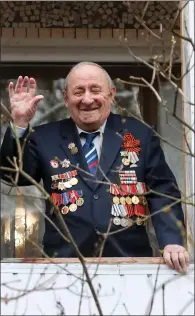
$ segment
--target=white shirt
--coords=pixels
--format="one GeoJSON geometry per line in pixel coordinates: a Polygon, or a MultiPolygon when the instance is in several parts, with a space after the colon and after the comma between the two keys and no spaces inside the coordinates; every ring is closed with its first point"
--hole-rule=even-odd
{"type": "MultiPolygon", "coordinates": [[[[100,159],[101,149],[102,145],[103,137],[104,132],[107,120],[106,120],[101,127],[97,130],[92,133],[99,132],[99,134],[94,138],[93,142],[95,146],[98,156],[99,160],[100,159]]],[[[91,134],[83,130],[76,125],[79,135],[83,132],[84,133],[86,133],[91,134]]],[[[86,140],[85,141],[85,137],[81,136],[80,135],[81,145],[83,146],[86,140]]]]}

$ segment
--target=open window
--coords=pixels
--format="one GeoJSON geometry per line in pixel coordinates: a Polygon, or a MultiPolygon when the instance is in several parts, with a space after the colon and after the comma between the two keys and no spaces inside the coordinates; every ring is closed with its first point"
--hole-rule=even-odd
{"type": "MultiPolygon", "coordinates": [[[[162,137],[181,148],[182,146],[181,127],[177,121],[171,122],[167,120],[172,120],[171,116],[167,118],[165,109],[158,105],[158,100],[150,88],[140,86],[132,83],[128,84],[123,82],[131,82],[128,77],[142,77],[149,82],[153,72],[146,67],[134,64],[134,63],[99,63],[107,70],[116,86],[117,90],[116,99],[116,103],[111,110],[115,113],[122,113],[123,109],[126,109],[128,115],[133,114],[155,128],[155,129],[162,137]],[[119,77],[121,81],[117,80],[119,77]]],[[[41,253],[39,249],[30,245],[28,239],[32,239],[37,244],[41,247],[41,243],[44,232],[44,217],[41,215],[44,210],[44,204],[42,200],[32,198],[29,196],[39,195],[38,190],[34,187],[26,187],[19,190],[12,189],[10,198],[4,194],[2,204],[2,211],[4,215],[1,226],[2,254],[3,257],[40,257],[41,253]],[[6,216],[6,212],[8,200],[9,200],[11,213],[12,216],[6,216]]],[[[37,82],[38,89],[37,93],[45,96],[44,102],[40,102],[36,115],[31,124],[36,125],[65,118],[69,114],[65,108],[63,99],[64,79],[71,67],[74,63],[14,63],[2,63],[1,69],[4,76],[1,82],[1,90],[4,104],[8,103],[7,89],[8,82],[12,80],[16,80],[19,75],[28,75],[34,77],[37,82]]],[[[162,143],[167,160],[177,179],[181,191],[185,191],[183,160],[183,156],[181,152],[176,153],[173,147],[166,143],[162,143]]],[[[156,89],[161,93],[170,105],[172,107],[174,100],[174,91],[170,85],[162,81],[160,84],[156,81],[154,84],[156,89]]],[[[180,64],[174,64],[174,74],[179,77],[180,73],[180,64]]],[[[178,99],[178,113],[182,111],[182,104],[181,99],[178,99]]],[[[156,243],[154,243],[154,254],[159,255],[156,243]]],[[[4,187],[4,193],[9,189],[4,187]]]]}

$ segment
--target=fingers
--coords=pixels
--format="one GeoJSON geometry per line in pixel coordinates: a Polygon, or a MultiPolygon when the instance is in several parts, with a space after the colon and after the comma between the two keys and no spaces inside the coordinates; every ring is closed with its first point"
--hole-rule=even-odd
{"type": "Polygon", "coordinates": [[[182,268],[180,264],[179,257],[179,253],[177,252],[172,252],[171,255],[171,259],[173,263],[174,267],[174,268],[177,272],[181,272],[182,270],[182,268]]]}
{"type": "Polygon", "coordinates": [[[19,76],[14,91],[14,83],[12,82],[11,81],[8,88],[9,92],[9,96],[11,97],[15,94],[18,94],[22,92],[29,92],[32,97],[35,95],[36,91],[36,82],[34,78],[30,78],[30,80],[28,76],[26,76],[25,75],[24,80],[22,76],[19,76]]]}
{"type": "Polygon", "coordinates": [[[187,251],[183,252],[184,251],[176,252],[172,252],[164,251],[163,255],[165,262],[170,268],[174,269],[178,272],[180,273],[185,272],[187,271],[187,267],[189,264],[189,254],[187,251]]]}
{"type": "Polygon", "coordinates": [[[22,92],[27,92],[28,90],[29,78],[26,76],[25,76],[22,84],[21,91],[22,92]]]}
{"type": "Polygon", "coordinates": [[[12,82],[10,82],[8,87],[9,95],[10,99],[14,94],[14,83],[12,82]]]}
{"type": "Polygon", "coordinates": [[[21,76],[19,76],[17,81],[15,89],[15,93],[20,93],[21,92],[21,88],[23,83],[23,77],[21,76]]]}
{"type": "Polygon", "coordinates": [[[187,250],[186,252],[185,250],[184,254],[187,267],[190,263],[190,256],[187,250]]]}
{"type": "Polygon", "coordinates": [[[185,253],[184,252],[180,252],[178,255],[181,269],[181,271],[185,272],[187,267],[186,258],[185,257],[185,253]]]}
{"type": "Polygon", "coordinates": [[[33,106],[36,106],[40,100],[41,100],[45,97],[43,95],[39,95],[34,98],[32,104],[33,102],[33,106]]]}
{"type": "Polygon", "coordinates": [[[35,95],[36,89],[36,82],[34,78],[30,78],[29,81],[30,85],[29,90],[30,95],[33,96],[35,95]]]}
{"type": "Polygon", "coordinates": [[[173,263],[171,259],[171,253],[167,251],[164,251],[163,256],[165,263],[172,269],[174,269],[174,267],[173,263]]]}

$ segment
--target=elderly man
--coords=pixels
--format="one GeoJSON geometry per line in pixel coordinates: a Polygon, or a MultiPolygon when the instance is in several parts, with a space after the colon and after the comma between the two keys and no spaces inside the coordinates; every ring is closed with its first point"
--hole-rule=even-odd
{"type": "MultiPolygon", "coordinates": [[[[149,209],[159,245],[168,266],[180,272],[185,271],[189,261],[189,255],[184,246],[180,227],[184,225],[183,212],[179,201],[180,196],[176,181],[165,160],[158,137],[154,136],[152,129],[132,117],[122,117],[111,113],[111,108],[116,92],[108,73],[100,66],[94,63],[82,62],[73,67],[66,79],[66,86],[64,92],[64,102],[70,113],[70,118],[37,127],[29,136],[25,146],[23,158],[23,169],[38,182],[42,179],[46,190],[50,193],[54,202],[58,207],[82,255],[90,257],[99,254],[96,247],[101,240],[101,233],[110,232],[106,239],[102,255],[107,257],[128,256],[152,256],[152,251],[146,231],[145,222],[149,209]],[[169,207],[177,197],[178,202],[169,207]]],[[[21,144],[29,132],[29,124],[36,111],[37,103],[45,97],[41,95],[35,96],[36,84],[34,79],[20,76],[15,87],[13,83],[8,84],[13,121],[18,130],[21,144]]],[[[65,241],[47,219],[45,223],[44,250],[49,256],[66,257],[72,257],[76,255],[73,246],[65,241]]],[[[15,141],[12,129],[8,128],[3,142],[1,154],[1,163],[5,166],[10,166],[7,159],[17,155],[15,141]]],[[[58,223],[55,212],[51,214],[51,204],[46,201],[46,214],[58,227],[58,223]]],[[[20,176],[18,185],[27,185],[32,184],[26,179],[20,176]]]]}

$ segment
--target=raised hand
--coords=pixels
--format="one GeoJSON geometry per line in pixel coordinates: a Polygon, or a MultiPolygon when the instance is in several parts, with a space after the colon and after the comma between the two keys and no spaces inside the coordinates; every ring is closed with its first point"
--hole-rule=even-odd
{"type": "Polygon", "coordinates": [[[30,78],[26,76],[25,77],[19,76],[14,90],[14,83],[12,82],[9,83],[9,93],[11,109],[11,112],[14,124],[17,126],[26,128],[31,120],[35,114],[37,107],[38,102],[44,98],[44,96],[43,95],[39,95],[35,96],[36,90],[36,82],[34,78],[30,78]]]}

